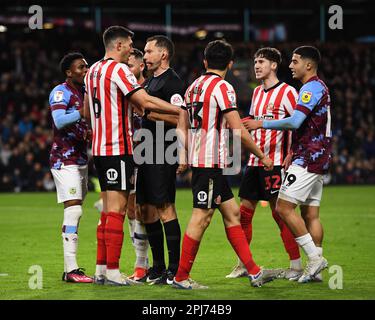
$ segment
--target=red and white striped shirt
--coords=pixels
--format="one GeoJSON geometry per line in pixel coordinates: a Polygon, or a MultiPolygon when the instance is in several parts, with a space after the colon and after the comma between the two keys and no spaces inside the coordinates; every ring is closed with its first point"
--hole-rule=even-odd
{"type": "Polygon", "coordinates": [[[132,109],[127,99],[130,94],[141,88],[133,74],[125,64],[116,62],[112,59],[101,60],[92,65],[85,76],[85,84],[89,102],[93,135],[92,142],[92,152],[94,156],[133,155],[132,109]]]}
{"type": "MultiPolygon", "coordinates": [[[[283,119],[293,114],[298,96],[297,91],[291,86],[282,82],[280,82],[267,90],[264,89],[263,85],[256,87],[253,93],[251,107],[249,112],[250,116],[257,120],[283,119]]],[[[273,161],[275,166],[281,165],[291,146],[291,131],[284,131],[265,129],[261,128],[251,132],[253,140],[266,156],[270,157],[273,161]]],[[[254,154],[250,154],[248,166],[264,166],[254,154]]]]}
{"type": "Polygon", "coordinates": [[[226,121],[223,116],[224,112],[230,111],[236,108],[236,95],[232,86],[218,75],[213,73],[206,73],[195,80],[186,90],[184,103],[182,107],[188,111],[190,124],[191,128],[189,136],[189,163],[192,167],[211,168],[225,168],[227,161],[228,152],[227,145],[229,137],[226,131],[226,121]]]}

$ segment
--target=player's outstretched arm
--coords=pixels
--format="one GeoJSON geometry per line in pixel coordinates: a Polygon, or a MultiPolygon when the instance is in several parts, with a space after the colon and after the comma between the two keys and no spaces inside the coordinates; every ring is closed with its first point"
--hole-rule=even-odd
{"type": "Polygon", "coordinates": [[[266,129],[287,130],[291,130],[298,129],[306,118],[306,114],[298,110],[295,110],[292,116],[284,119],[278,120],[264,120],[262,124],[262,127],[266,129]]]}
{"type": "Polygon", "coordinates": [[[143,117],[144,113],[144,109],[137,107],[139,106],[133,105],[132,104],[133,112],[134,112],[138,115],[142,117],[143,117]]]}
{"type": "Polygon", "coordinates": [[[163,121],[169,125],[172,126],[177,127],[179,116],[175,115],[167,114],[163,114],[153,111],[152,111],[147,115],[147,119],[148,119],[152,121],[163,121]]]}
{"type": "Polygon", "coordinates": [[[169,103],[156,97],[150,96],[144,89],[140,89],[133,93],[129,98],[130,102],[135,105],[139,108],[157,112],[162,113],[170,114],[179,115],[180,108],[169,103]]]}
{"type": "MultiPolygon", "coordinates": [[[[230,128],[234,130],[236,129],[240,131],[242,144],[244,144],[246,149],[247,149],[260,159],[263,164],[267,170],[272,170],[273,166],[272,160],[264,155],[264,154],[254,142],[249,133],[245,128],[241,122],[240,116],[236,110],[232,110],[232,111],[224,113],[224,116],[228,123],[230,128]]],[[[233,133],[236,134],[236,132],[233,133]]]]}
{"type": "Polygon", "coordinates": [[[248,130],[255,130],[260,128],[278,130],[291,130],[298,129],[306,118],[306,115],[302,112],[296,109],[292,116],[284,119],[276,120],[254,120],[246,118],[242,120],[244,127],[248,130]]]}
{"type": "Polygon", "coordinates": [[[180,109],[180,112],[178,120],[176,132],[178,139],[178,148],[179,166],[177,170],[177,173],[182,173],[187,168],[188,164],[187,158],[188,142],[188,131],[190,127],[188,117],[187,111],[184,109],[180,109]]]}
{"type": "Polygon", "coordinates": [[[180,111],[178,119],[177,127],[176,132],[178,138],[179,146],[180,147],[184,149],[186,152],[188,149],[188,131],[190,127],[190,125],[187,111],[186,110],[181,108],[180,111]]]}

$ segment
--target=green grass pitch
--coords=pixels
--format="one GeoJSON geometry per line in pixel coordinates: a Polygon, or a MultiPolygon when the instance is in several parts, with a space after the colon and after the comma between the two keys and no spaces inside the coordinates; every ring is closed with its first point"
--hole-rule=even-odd
{"type": "MultiPolygon", "coordinates": [[[[321,209],[321,220],[325,231],[324,244],[324,256],[328,259],[330,266],[336,265],[342,268],[343,274],[342,289],[331,289],[328,283],[339,283],[330,277],[338,276],[334,269],[324,271],[324,283],[299,284],[283,280],[277,280],[260,288],[251,288],[247,278],[229,280],[224,277],[230,272],[236,260],[235,255],[226,238],[220,214],[217,210],[202,242],[191,274],[192,278],[208,286],[208,290],[184,291],[165,286],[111,287],[88,284],[72,284],[61,281],[63,266],[61,231],[63,212],[62,206],[57,206],[54,193],[13,194],[0,194],[0,299],[123,299],[127,300],[150,299],[170,300],[175,299],[226,299],[245,300],[268,299],[375,299],[375,209],[374,204],[375,186],[358,186],[354,187],[325,187],[321,209]],[[35,264],[42,268],[42,289],[30,289],[29,282],[32,275],[29,271],[35,264]]],[[[288,267],[288,258],[283,247],[276,224],[273,220],[269,208],[258,207],[253,223],[253,236],[252,249],[254,258],[258,264],[268,267],[288,267]]],[[[96,240],[96,227],[99,215],[93,205],[99,194],[89,193],[84,205],[84,214],[81,220],[79,231],[80,240],[78,254],[79,265],[86,268],[87,274],[92,275],[95,270],[96,240]]],[[[192,199],[191,190],[178,190],[176,204],[183,233],[191,213],[192,199]]],[[[127,223],[124,228],[125,237],[121,260],[121,270],[128,274],[132,272],[135,256],[130,242],[127,223]]]]}

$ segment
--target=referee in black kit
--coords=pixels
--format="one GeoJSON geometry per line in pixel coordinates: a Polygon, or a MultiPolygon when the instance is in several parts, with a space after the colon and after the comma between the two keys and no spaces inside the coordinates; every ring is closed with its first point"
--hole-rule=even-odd
{"type": "MultiPolygon", "coordinates": [[[[168,164],[165,158],[165,151],[174,141],[157,141],[156,136],[157,126],[164,125],[164,137],[168,130],[176,128],[178,116],[167,114],[159,114],[152,111],[144,115],[141,128],[151,130],[153,137],[153,164],[141,164],[138,171],[136,196],[137,202],[141,207],[141,211],[150,245],[154,264],[150,270],[146,281],[151,284],[172,284],[174,276],[178,268],[180,253],[181,230],[177,217],[175,205],[176,185],[176,172],[178,164],[168,164]],[[167,269],[164,257],[164,240],[163,225],[166,238],[169,258],[169,264],[167,269]],[[164,152],[161,165],[156,160],[157,148],[164,143],[164,152]]],[[[148,70],[151,75],[145,83],[144,87],[149,94],[157,97],[176,105],[181,106],[183,102],[183,83],[177,74],[170,66],[170,62],[174,54],[174,43],[164,35],[156,35],[147,39],[144,51],[144,60],[148,70]]]]}

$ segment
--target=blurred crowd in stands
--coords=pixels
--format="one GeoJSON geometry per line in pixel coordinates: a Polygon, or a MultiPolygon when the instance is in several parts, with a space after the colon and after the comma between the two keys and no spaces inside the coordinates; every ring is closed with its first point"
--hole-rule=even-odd
{"type": "MultiPolygon", "coordinates": [[[[12,37],[6,33],[0,33],[0,190],[9,192],[54,190],[54,184],[49,170],[48,159],[52,140],[51,119],[48,101],[48,96],[53,87],[65,80],[59,70],[59,61],[65,53],[72,51],[82,51],[90,65],[103,55],[103,47],[99,36],[90,37],[79,35],[63,40],[63,34],[45,33],[40,32],[36,39],[12,37]]],[[[330,90],[332,102],[333,160],[330,173],[326,178],[326,184],[375,184],[375,143],[374,130],[375,100],[375,69],[371,67],[375,62],[375,45],[347,43],[327,44],[315,44],[321,50],[322,58],[319,75],[327,84],[330,90]]],[[[257,48],[270,44],[254,44],[232,43],[236,52],[234,69],[227,75],[227,80],[232,83],[237,92],[239,107],[242,117],[248,113],[252,91],[257,84],[252,67],[252,57],[257,48]]],[[[192,40],[188,41],[175,42],[176,50],[173,66],[184,82],[186,86],[202,72],[203,68],[202,60],[205,41],[192,40]]],[[[288,67],[292,51],[302,43],[287,43],[282,45],[274,44],[283,54],[283,63],[279,70],[279,77],[299,89],[300,84],[292,80],[288,67]]],[[[178,186],[187,186],[191,175],[187,173],[178,178],[178,186]]],[[[231,185],[238,185],[240,179],[240,175],[230,178],[231,185]]],[[[142,50],[145,43],[136,38],[135,46],[142,50]]],[[[94,177],[96,172],[90,162],[90,174],[94,177]]],[[[247,153],[242,158],[244,167],[247,162],[247,153]]]]}

